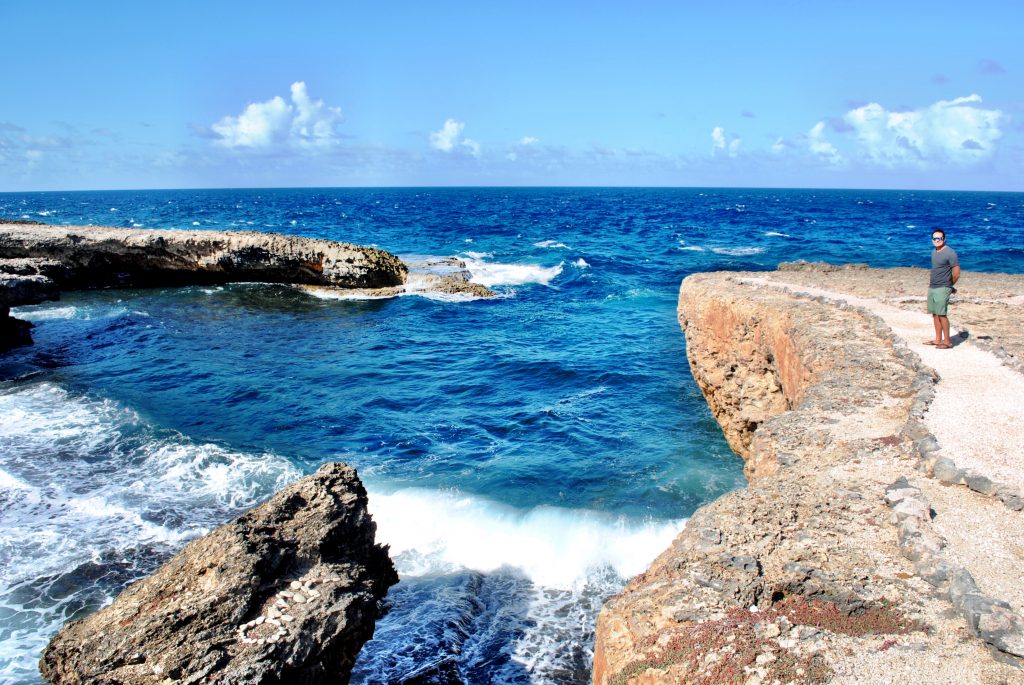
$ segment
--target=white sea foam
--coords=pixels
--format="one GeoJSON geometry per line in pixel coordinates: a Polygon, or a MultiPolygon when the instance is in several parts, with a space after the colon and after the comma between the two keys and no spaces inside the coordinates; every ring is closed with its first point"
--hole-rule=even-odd
{"type": "Polygon", "coordinates": [[[482,260],[466,258],[465,263],[472,275],[470,281],[489,287],[500,285],[522,285],[532,283],[547,285],[562,272],[564,262],[550,268],[532,264],[500,263],[487,262],[482,260]]]}
{"type": "Polygon", "coordinates": [[[914,224],[906,224],[906,228],[911,229],[918,227],[914,224]]]}
{"type": "Polygon", "coordinates": [[[677,248],[682,251],[686,251],[703,252],[705,248],[698,246],[681,246],[677,248]]]}
{"type": "Polygon", "coordinates": [[[590,268],[590,264],[586,262],[583,258],[578,258],[573,264],[577,267],[583,269],[590,268]]]}
{"type": "Polygon", "coordinates": [[[12,313],[19,318],[30,321],[61,320],[70,320],[74,319],[85,320],[103,319],[120,317],[130,313],[127,308],[120,306],[115,306],[104,309],[92,307],[80,309],[74,306],[68,305],[42,304],[13,308],[12,313]]]}
{"type": "Polygon", "coordinates": [[[774,231],[769,231],[763,234],[769,237],[790,237],[790,235],[785,233],[774,231]]]}
{"type": "Polygon", "coordinates": [[[535,584],[547,588],[573,589],[581,587],[595,572],[610,569],[621,578],[627,578],[643,571],[680,531],[685,521],[636,522],[594,511],[544,506],[523,510],[482,498],[449,491],[404,489],[390,494],[370,492],[370,508],[378,527],[378,540],[388,543],[402,576],[421,576],[467,569],[488,573],[504,567],[520,568],[535,584]]]}
{"type": "Polygon", "coordinates": [[[711,249],[713,253],[731,256],[749,256],[763,253],[766,249],[762,247],[713,247],[711,249]]]}
{"type": "Polygon", "coordinates": [[[553,240],[545,240],[533,244],[535,245],[533,246],[545,248],[560,249],[572,249],[564,243],[553,240]]]}
{"type": "Polygon", "coordinates": [[[478,260],[486,258],[493,257],[493,253],[469,251],[466,251],[461,254],[472,259],[476,259],[478,260]]]}

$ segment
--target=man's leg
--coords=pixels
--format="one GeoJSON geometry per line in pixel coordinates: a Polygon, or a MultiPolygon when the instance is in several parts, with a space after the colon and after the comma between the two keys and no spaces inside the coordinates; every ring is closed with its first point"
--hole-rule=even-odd
{"type": "Polygon", "coordinates": [[[936,316],[937,322],[941,330],[940,332],[942,341],[941,345],[951,346],[949,320],[947,316],[936,316]]]}
{"type": "MultiPolygon", "coordinates": [[[[935,337],[934,341],[933,341],[935,345],[941,344],[943,340],[942,336],[943,330],[942,326],[941,319],[946,317],[941,317],[938,315],[933,314],[933,322],[935,333],[935,337]]],[[[948,319],[947,324],[948,326],[948,319]]]]}

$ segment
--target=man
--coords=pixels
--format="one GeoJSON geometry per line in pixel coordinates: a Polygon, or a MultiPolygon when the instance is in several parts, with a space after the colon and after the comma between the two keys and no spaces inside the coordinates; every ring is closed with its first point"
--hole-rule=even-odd
{"type": "Polygon", "coordinates": [[[956,252],[945,243],[945,232],[941,229],[934,229],[931,238],[933,244],[932,263],[927,299],[928,303],[928,311],[933,317],[935,339],[923,342],[927,345],[932,345],[939,349],[950,349],[952,345],[949,332],[948,307],[951,294],[955,292],[954,285],[960,277],[960,267],[956,252]]]}

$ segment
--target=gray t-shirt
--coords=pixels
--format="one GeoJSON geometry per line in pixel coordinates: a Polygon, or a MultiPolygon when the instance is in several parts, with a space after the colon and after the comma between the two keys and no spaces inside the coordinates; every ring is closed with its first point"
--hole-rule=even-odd
{"type": "Polygon", "coordinates": [[[942,250],[933,250],[931,255],[932,265],[930,276],[929,288],[946,287],[953,287],[952,273],[953,267],[959,266],[958,258],[956,252],[948,246],[944,246],[942,250]]]}

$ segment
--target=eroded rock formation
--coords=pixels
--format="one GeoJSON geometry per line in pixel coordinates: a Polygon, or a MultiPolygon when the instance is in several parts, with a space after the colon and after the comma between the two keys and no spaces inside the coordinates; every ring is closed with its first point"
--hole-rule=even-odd
{"type": "Polygon", "coordinates": [[[969,613],[961,596],[972,591],[941,559],[941,541],[929,531],[927,503],[916,500],[904,477],[921,466],[921,444],[929,439],[919,420],[933,390],[934,376],[881,321],[864,311],[751,283],[738,274],[691,275],[680,288],[679,312],[692,371],[732,447],[745,459],[750,485],[699,509],[667,551],[605,606],[598,619],[593,672],[594,684],[717,683],[826,683],[838,674],[855,675],[856,682],[1013,682],[1020,672],[988,655],[1012,661],[1021,638],[1007,606],[984,598],[974,603],[988,614],[969,613]],[[983,626],[997,626],[998,636],[989,635],[983,626]]]}
{"type": "Polygon", "coordinates": [[[55,278],[61,289],[124,286],[142,287],[256,281],[320,285],[351,288],[377,288],[399,285],[405,280],[406,268],[398,258],[382,250],[325,240],[267,233],[47,226],[0,224],[0,258],[35,258],[60,262],[67,270],[55,278]]]}
{"type": "Polygon", "coordinates": [[[260,683],[345,683],[362,644],[373,635],[378,602],[398,579],[385,548],[375,543],[375,525],[366,510],[366,493],[352,468],[334,462],[285,489],[266,502],[184,548],[153,575],[128,587],[108,608],[64,626],[44,651],[40,665],[43,676],[55,684],[260,683]]]}

